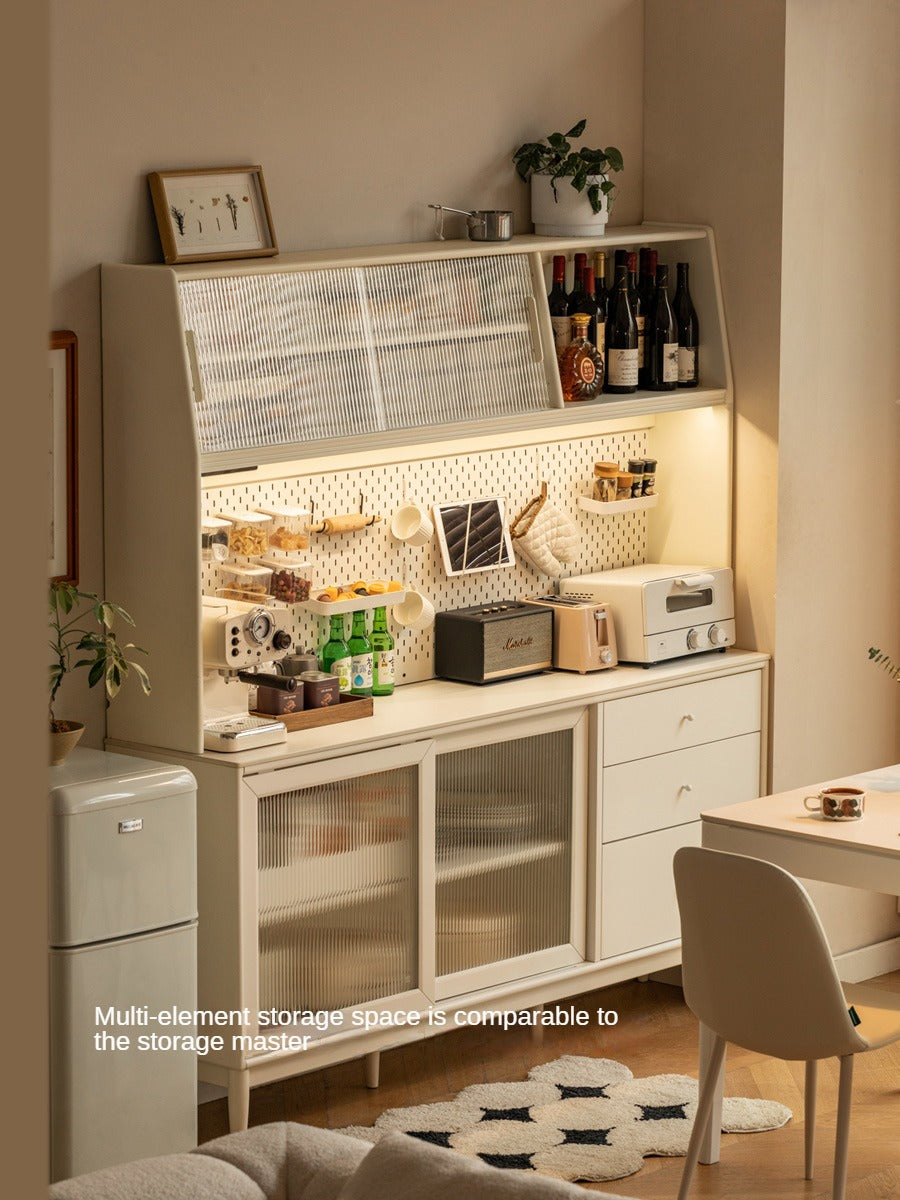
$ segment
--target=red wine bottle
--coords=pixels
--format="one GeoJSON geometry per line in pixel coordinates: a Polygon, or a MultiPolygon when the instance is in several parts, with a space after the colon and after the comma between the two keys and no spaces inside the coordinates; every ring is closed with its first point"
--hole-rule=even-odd
{"type": "Polygon", "coordinates": [[[553,259],[553,273],[551,290],[548,296],[548,304],[558,359],[571,340],[571,325],[568,313],[568,295],[565,288],[565,276],[566,260],[564,255],[555,255],[553,259]]]}
{"type": "Polygon", "coordinates": [[[608,315],[610,294],[606,284],[606,252],[595,252],[595,277],[594,298],[597,304],[597,348],[605,360],[606,354],[605,326],[608,315]]]}
{"type": "MultiPolygon", "coordinates": [[[[646,339],[646,320],[653,311],[656,286],[656,271],[658,259],[658,251],[644,246],[640,251],[639,262],[640,266],[637,287],[638,296],[640,304],[640,313],[645,317],[645,341],[646,339]]],[[[646,388],[650,387],[649,368],[646,353],[643,354],[639,369],[639,387],[646,388]]]]}
{"type": "Polygon", "coordinates": [[[673,309],[678,328],[679,356],[678,387],[697,387],[699,383],[699,330],[697,314],[691,298],[689,286],[689,263],[679,262],[677,266],[677,286],[673,301],[673,309]]]}
{"type": "Polygon", "coordinates": [[[651,390],[661,391],[677,389],[679,360],[678,329],[668,293],[668,267],[660,263],[656,272],[656,288],[653,310],[648,320],[646,330],[646,344],[648,364],[648,385],[651,390]]]}
{"type": "Polygon", "coordinates": [[[570,318],[576,314],[581,313],[588,315],[589,321],[587,340],[596,346],[597,330],[597,305],[594,296],[594,275],[593,268],[586,265],[586,255],[576,255],[576,278],[574,287],[568,298],[568,313],[570,318]],[[578,264],[578,258],[585,260],[578,264]]]}
{"type": "Polygon", "coordinates": [[[646,323],[646,313],[642,306],[637,287],[637,256],[635,252],[629,251],[626,256],[629,299],[638,334],[638,359],[639,377],[641,369],[646,365],[645,327],[646,323]]]}
{"type": "Polygon", "coordinates": [[[615,276],[606,328],[607,355],[605,392],[623,394],[636,391],[638,380],[638,334],[629,296],[627,264],[618,264],[615,269],[615,276]]]}

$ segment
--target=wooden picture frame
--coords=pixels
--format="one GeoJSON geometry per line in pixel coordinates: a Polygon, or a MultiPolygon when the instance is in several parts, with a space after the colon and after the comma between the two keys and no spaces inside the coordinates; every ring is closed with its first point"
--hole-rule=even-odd
{"type": "Polygon", "coordinates": [[[51,436],[49,450],[50,521],[48,573],[51,580],[78,583],[78,441],[77,437],[78,389],[77,336],[71,329],[51,332],[49,355],[49,397],[51,421],[51,436]]]}
{"type": "Polygon", "coordinates": [[[201,168],[151,172],[148,181],[165,261],[169,264],[276,255],[278,252],[261,165],[243,167],[201,168]]]}

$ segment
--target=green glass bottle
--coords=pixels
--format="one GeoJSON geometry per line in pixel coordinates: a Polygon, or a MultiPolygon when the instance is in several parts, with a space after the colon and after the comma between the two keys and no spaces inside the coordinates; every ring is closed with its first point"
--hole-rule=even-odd
{"type": "Polygon", "coordinates": [[[340,692],[349,692],[351,688],[351,651],[344,637],[344,624],[342,615],[332,615],[330,619],[330,627],[329,638],[322,649],[320,656],[322,670],[338,677],[340,692]]]}
{"type": "Polygon", "coordinates": [[[350,693],[355,696],[371,696],[373,692],[373,655],[372,644],[367,635],[365,611],[359,610],[353,613],[351,635],[348,644],[351,656],[351,666],[350,693]]]}
{"type": "Polygon", "coordinates": [[[373,655],[373,696],[388,696],[393,693],[395,684],[394,665],[394,640],[387,627],[386,607],[379,607],[374,610],[371,640],[373,655]]]}

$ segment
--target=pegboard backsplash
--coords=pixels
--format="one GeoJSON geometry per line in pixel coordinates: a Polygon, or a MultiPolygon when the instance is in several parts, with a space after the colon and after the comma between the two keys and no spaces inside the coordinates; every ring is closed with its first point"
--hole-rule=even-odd
{"type": "MultiPolygon", "coordinates": [[[[406,499],[430,508],[434,504],[497,496],[504,500],[508,524],[548,481],[548,500],[573,520],[582,535],[577,558],[566,567],[566,576],[645,562],[647,512],[618,513],[601,517],[577,508],[577,497],[590,494],[595,460],[618,461],[626,469],[628,459],[648,454],[646,428],[601,437],[564,440],[531,446],[426,459],[420,462],[290,476],[280,480],[207,488],[202,492],[203,517],[222,511],[281,505],[301,505],[314,509],[315,518],[360,511],[381,516],[383,520],[358,532],[312,535],[308,556],[312,566],[312,595],[327,585],[347,583],[357,579],[396,578],[428,595],[437,611],[549,592],[556,583],[519,556],[512,567],[447,577],[436,535],[421,548],[399,543],[390,533],[390,516],[406,499]]],[[[398,684],[433,679],[433,630],[414,631],[389,621],[396,643],[396,680],[398,684]]],[[[295,646],[318,650],[327,638],[328,619],[294,607],[293,632],[295,646]]],[[[203,563],[202,592],[213,595],[223,581],[216,564],[203,563]]]]}

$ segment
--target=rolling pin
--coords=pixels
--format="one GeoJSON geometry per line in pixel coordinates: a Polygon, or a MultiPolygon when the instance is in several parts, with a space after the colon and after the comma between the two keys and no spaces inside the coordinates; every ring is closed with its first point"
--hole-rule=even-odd
{"type": "Polygon", "coordinates": [[[317,523],[309,526],[310,532],[316,533],[335,534],[359,530],[372,525],[382,520],[381,515],[374,515],[368,516],[361,513],[351,513],[328,517],[317,523]]]}

